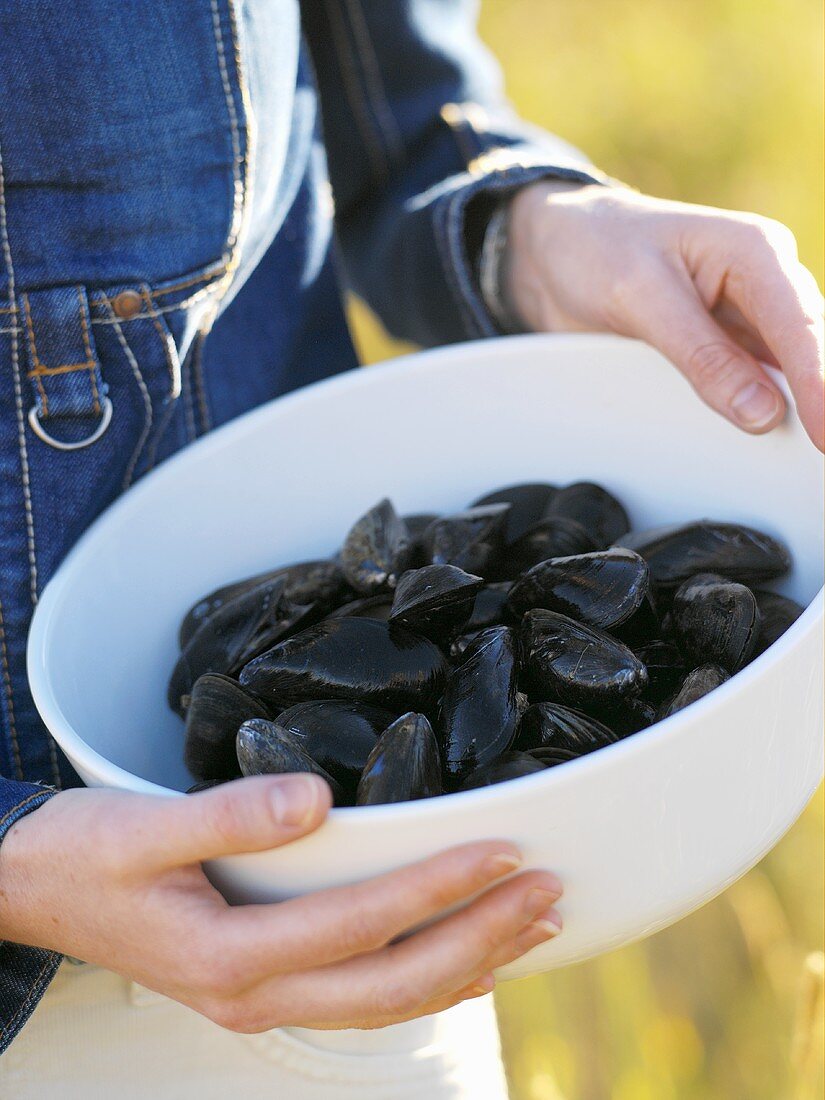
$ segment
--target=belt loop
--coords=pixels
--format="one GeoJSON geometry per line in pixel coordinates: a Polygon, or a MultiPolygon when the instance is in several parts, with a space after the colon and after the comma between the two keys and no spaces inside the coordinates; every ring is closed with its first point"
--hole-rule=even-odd
{"type": "Polygon", "coordinates": [[[73,450],[88,446],[104,434],[111,420],[112,408],[93,341],[88,299],[83,286],[69,286],[29,292],[20,294],[21,311],[28,359],[28,376],[32,385],[34,402],[29,412],[29,424],[40,439],[56,449],[73,450]],[[61,424],[78,418],[86,418],[97,422],[78,439],[76,426],[71,424],[68,439],[55,438],[51,433],[61,424]]]}

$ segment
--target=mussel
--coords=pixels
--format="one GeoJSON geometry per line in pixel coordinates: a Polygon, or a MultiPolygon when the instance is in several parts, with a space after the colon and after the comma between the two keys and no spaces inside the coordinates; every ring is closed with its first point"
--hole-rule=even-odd
{"type": "Polygon", "coordinates": [[[497,575],[504,579],[513,580],[530,568],[548,559],[582,554],[596,550],[597,546],[588,531],[575,520],[559,515],[546,517],[535,524],[511,544],[507,549],[504,561],[500,565],[497,575]]]}
{"type": "Polygon", "coordinates": [[[263,703],[234,680],[222,674],[207,673],[198,678],[193,686],[187,711],[184,738],[184,761],[193,778],[199,781],[223,781],[240,775],[235,748],[236,735],[241,723],[250,718],[270,718],[270,713],[263,703]]]}
{"type": "Polygon", "coordinates": [[[471,508],[481,507],[493,504],[506,504],[510,506],[506,519],[504,535],[505,543],[509,546],[544,517],[553,498],[558,491],[555,486],[548,483],[520,483],[504,487],[480,497],[471,504],[471,508]]]}
{"type": "Polygon", "coordinates": [[[670,641],[657,638],[653,638],[643,644],[635,647],[636,656],[643,662],[647,670],[649,683],[645,693],[647,699],[657,704],[670,697],[682,682],[687,671],[686,659],[679,648],[670,641]]]}
{"type": "Polygon", "coordinates": [[[508,609],[517,616],[535,607],[556,611],[603,630],[611,630],[627,620],[639,610],[648,593],[649,571],[644,559],[634,552],[619,547],[575,556],[552,558],[532,567],[514,583],[508,598],[508,609]]]}
{"type": "Polygon", "coordinates": [[[516,636],[510,628],[500,626],[483,630],[467,648],[460,663],[448,675],[441,704],[439,726],[446,775],[453,782],[460,782],[473,771],[490,763],[508,749],[514,738],[520,715],[517,694],[518,657],[516,636]]]}
{"type": "Polygon", "coordinates": [[[456,566],[468,573],[486,577],[500,560],[504,544],[504,533],[509,506],[506,502],[468,509],[463,512],[441,517],[431,524],[428,535],[432,564],[447,564],[456,566]]]}
{"type": "Polygon", "coordinates": [[[393,598],[391,593],[383,593],[375,596],[364,597],[345,603],[331,612],[326,618],[335,619],[348,617],[367,618],[385,622],[389,621],[392,607],[393,598]]]}
{"type": "Polygon", "coordinates": [[[622,504],[610,493],[600,485],[587,481],[573,483],[557,491],[548,504],[547,515],[560,515],[577,522],[588,531],[596,546],[603,547],[611,545],[630,529],[629,517],[622,504]]]}
{"type": "Polygon", "coordinates": [[[546,770],[546,765],[531,754],[511,750],[491,763],[470,773],[462,783],[460,789],[465,790],[475,789],[507,781],[546,770]]]}
{"type": "Polygon", "coordinates": [[[647,674],[644,666],[628,647],[607,633],[588,626],[559,613],[540,609],[532,609],[521,620],[525,687],[538,699],[556,701],[584,709],[607,704],[626,695],[639,693],[647,684],[647,674]]]}
{"type": "Polygon", "coordinates": [[[619,737],[606,725],[578,710],[553,703],[544,702],[532,705],[522,716],[514,746],[518,751],[531,752],[540,749],[550,748],[569,753],[571,759],[618,741],[619,737]]]}
{"type": "Polygon", "coordinates": [[[461,630],[469,618],[477,595],[483,584],[482,578],[468,573],[453,565],[431,565],[406,572],[399,578],[391,610],[390,621],[433,640],[440,640],[461,630]]]}
{"type": "Polygon", "coordinates": [[[761,654],[783,634],[803,612],[804,608],[788,597],[767,590],[755,590],[754,594],[760,614],[760,628],[754,655],[761,654]]]}
{"type": "Polygon", "coordinates": [[[238,732],[236,744],[239,764],[244,776],[306,772],[317,775],[329,784],[336,805],[343,805],[347,802],[345,793],[336,780],[305,752],[296,740],[281,727],[272,722],[261,719],[252,719],[243,723],[238,732]]]}
{"type": "Polygon", "coordinates": [[[678,691],[674,695],[660,710],[659,717],[664,718],[669,716],[684,708],[714,690],[730,678],[729,673],[720,666],[712,664],[705,664],[694,669],[687,675],[678,691]]]}
{"type": "Polygon", "coordinates": [[[354,797],[360,776],[379,736],[393,721],[393,712],[360,703],[336,700],[319,700],[298,704],[280,713],[273,723],[283,730],[317,763],[338,781],[347,794],[354,797]]]}
{"type": "Polygon", "coordinates": [[[636,695],[625,695],[619,699],[611,701],[597,708],[600,720],[620,739],[640,731],[654,724],[657,720],[657,710],[655,705],[644,696],[636,695]]]}
{"type": "Polygon", "coordinates": [[[409,712],[397,719],[382,733],[367,760],[357,790],[356,805],[385,804],[433,797],[442,793],[441,762],[437,740],[429,721],[422,713],[409,712]]]}
{"type": "Polygon", "coordinates": [[[408,568],[419,568],[430,563],[430,551],[427,533],[433,522],[439,518],[438,513],[415,513],[402,516],[402,520],[406,527],[410,542],[410,555],[408,568]]]}
{"type": "Polygon", "coordinates": [[[663,589],[674,589],[698,573],[709,572],[721,574],[731,580],[749,585],[780,577],[790,568],[790,557],[786,548],[775,539],[760,531],[741,525],[704,520],[696,522],[627,533],[617,540],[617,544],[635,550],[649,563],[653,583],[663,589]]]}
{"type": "Polygon", "coordinates": [[[352,527],[346,537],[341,552],[340,561],[345,578],[354,589],[366,595],[373,595],[382,590],[395,587],[398,577],[409,565],[412,552],[410,537],[407,527],[397,514],[391,502],[385,498],[363,515],[352,527]]]}
{"type": "Polygon", "coordinates": [[[402,628],[367,618],[348,617],[339,619],[328,619],[287,639],[248,664],[241,671],[240,682],[265,699],[286,704],[317,699],[343,699],[386,707],[397,712],[416,704],[424,710],[438,699],[446,669],[446,659],[435,644],[402,628]]]}
{"type": "Polygon", "coordinates": [[[470,616],[463,627],[463,632],[476,631],[494,625],[504,625],[509,618],[509,612],[507,606],[508,596],[512,586],[510,582],[495,582],[486,585],[479,590],[476,596],[470,616]]]}
{"type": "Polygon", "coordinates": [[[760,626],[760,615],[754,593],[744,585],[720,579],[712,575],[699,574],[679,587],[674,596],[671,614],[672,628],[679,640],[680,647],[694,663],[708,663],[720,665],[732,673],[744,666],[755,652],[760,626]]]}

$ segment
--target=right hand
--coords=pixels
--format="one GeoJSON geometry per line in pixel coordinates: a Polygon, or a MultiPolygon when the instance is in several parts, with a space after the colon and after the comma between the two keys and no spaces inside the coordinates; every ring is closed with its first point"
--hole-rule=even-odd
{"type": "Polygon", "coordinates": [[[258,1032],[285,1025],[323,1029],[380,1027],[436,1012],[490,991],[495,983],[491,971],[558,933],[562,921],[551,905],[561,894],[560,882],[551,873],[531,871],[498,884],[464,908],[399,941],[398,937],[518,869],[520,854],[506,841],[488,841],[462,846],[357,885],[331,889],[277,903],[230,907],[206,878],[200,861],[281,846],[315,830],[331,806],[328,786],[310,775],[248,777],[187,798],[169,798],[106,790],[77,789],[60,793],[15,824],[0,845],[0,939],[55,950],[108,968],[183,1003],[234,1032],[258,1032]]]}

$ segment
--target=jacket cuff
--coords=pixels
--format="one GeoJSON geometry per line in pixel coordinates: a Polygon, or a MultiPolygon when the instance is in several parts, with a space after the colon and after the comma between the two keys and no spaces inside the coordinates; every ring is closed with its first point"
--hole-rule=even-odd
{"type": "MultiPolygon", "coordinates": [[[[63,957],[59,953],[0,940],[0,1055],[5,1050],[30,1016],[54,975],[63,957]]],[[[37,808],[57,792],[53,789],[22,782],[0,779],[0,843],[13,824],[26,814],[37,808]]]]}

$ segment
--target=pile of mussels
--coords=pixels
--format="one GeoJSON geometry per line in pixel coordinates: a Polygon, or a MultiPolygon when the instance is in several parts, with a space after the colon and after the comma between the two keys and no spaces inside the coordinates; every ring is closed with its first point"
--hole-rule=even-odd
{"type": "Polygon", "coordinates": [[[418,799],[493,784],[553,767],[620,740],[681,709],[718,686],[775,641],[802,612],[795,602],[759,587],[789,570],[790,554],[774,538],[742,525],[705,521],[632,533],[623,504],[598,484],[582,482],[560,488],[547,484],[520,484],[489,493],[458,514],[398,516],[390,500],[381,501],[354,524],[335,559],[298,563],[219,588],[188,610],[180,629],[181,653],[169,683],[169,704],[185,718],[185,761],[199,789],[246,775],[309,770],[328,781],[337,805],[362,805],[418,799]]]}

